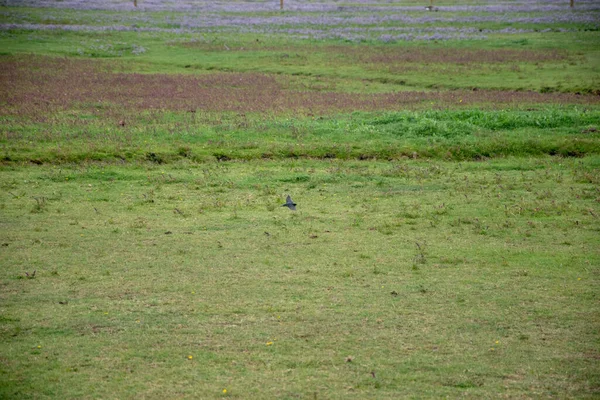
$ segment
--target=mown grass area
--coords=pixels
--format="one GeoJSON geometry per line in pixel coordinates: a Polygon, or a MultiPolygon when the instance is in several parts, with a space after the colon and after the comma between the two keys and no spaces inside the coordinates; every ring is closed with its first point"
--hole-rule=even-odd
{"type": "Polygon", "coordinates": [[[511,159],[476,163],[321,161],[300,160],[129,166],[86,164],[74,166],[4,167],[1,175],[2,242],[2,396],[7,398],[156,397],[318,398],[481,397],[485,396],[591,398],[598,389],[598,230],[598,157],[581,159],[511,159]],[[279,206],[288,192],[299,205],[296,213],[279,206]]]}
{"type": "Polygon", "coordinates": [[[9,1],[0,14],[0,398],[280,398],[596,398],[600,392],[598,291],[600,211],[600,136],[598,5],[582,0],[568,14],[555,2],[466,3],[436,2],[439,12],[426,12],[421,3],[340,3],[287,1],[284,13],[264,2],[219,3],[187,0],[163,4],[138,1],[138,5],[73,0],[41,9],[34,0],[23,0],[24,8],[9,1]],[[281,206],[289,194],[298,205],[295,212],[281,206]]]}

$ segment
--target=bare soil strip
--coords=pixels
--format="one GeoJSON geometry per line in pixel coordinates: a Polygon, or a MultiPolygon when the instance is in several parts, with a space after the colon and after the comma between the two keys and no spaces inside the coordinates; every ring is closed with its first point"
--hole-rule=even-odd
{"type": "Polygon", "coordinates": [[[1,113],[5,115],[17,115],[31,117],[53,110],[67,109],[91,103],[137,110],[190,111],[194,110],[250,112],[325,114],[338,112],[412,109],[424,106],[445,107],[460,107],[477,105],[502,107],[544,103],[551,104],[596,104],[600,102],[600,96],[565,93],[548,93],[484,90],[427,92],[415,91],[375,94],[304,91],[292,90],[285,77],[258,73],[216,73],[196,76],[178,75],[126,73],[113,73],[109,64],[90,61],[45,57],[23,56],[5,59],[0,65],[0,101],[3,105],[1,113]]]}

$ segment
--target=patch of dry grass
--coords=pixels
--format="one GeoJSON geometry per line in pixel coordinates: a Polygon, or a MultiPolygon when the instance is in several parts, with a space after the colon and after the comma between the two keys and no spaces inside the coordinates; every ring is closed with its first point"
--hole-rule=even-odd
{"type": "Polygon", "coordinates": [[[598,104],[600,100],[598,96],[563,93],[548,93],[480,90],[464,91],[419,92],[415,91],[375,94],[343,93],[333,91],[291,90],[283,77],[259,73],[215,73],[196,76],[182,75],[112,73],[108,71],[110,64],[88,61],[46,57],[16,57],[3,60],[0,75],[0,99],[5,105],[3,114],[40,117],[56,110],[65,110],[76,105],[89,105],[93,109],[103,108],[112,109],[190,111],[288,113],[321,115],[347,111],[400,110],[427,107],[463,107],[477,105],[492,105],[496,107],[517,106],[534,103],[553,104],[598,104]]]}

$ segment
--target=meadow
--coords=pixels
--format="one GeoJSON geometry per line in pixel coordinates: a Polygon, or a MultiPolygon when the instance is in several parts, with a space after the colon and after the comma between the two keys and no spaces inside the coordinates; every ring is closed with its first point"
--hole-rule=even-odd
{"type": "Polygon", "coordinates": [[[600,5],[594,1],[525,1],[434,1],[437,11],[424,10],[429,1],[284,1],[233,2],[181,1],[86,1],[4,0],[0,12],[0,398],[22,399],[169,398],[311,399],[472,398],[596,398],[600,393],[600,316],[598,310],[600,251],[600,5]],[[281,206],[289,193],[297,204],[297,212],[281,206]]]}

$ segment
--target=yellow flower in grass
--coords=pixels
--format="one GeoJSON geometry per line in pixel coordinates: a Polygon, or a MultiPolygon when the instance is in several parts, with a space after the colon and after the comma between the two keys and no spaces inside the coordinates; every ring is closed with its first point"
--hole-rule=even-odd
{"type": "Polygon", "coordinates": [[[222,392],[223,394],[227,394],[227,389],[223,389],[222,392]]]}
{"type": "Polygon", "coordinates": [[[272,343],[274,342],[270,341],[266,343],[266,346],[270,346],[274,344],[272,343]]]}
{"type": "Polygon", "coordinates": [[[187,357],[190,361],[191,359],[192,361],[193,357],[192,355],[188,355],[187,357]]]}

